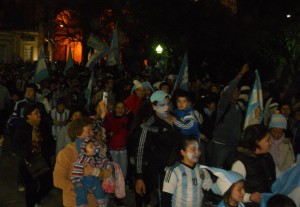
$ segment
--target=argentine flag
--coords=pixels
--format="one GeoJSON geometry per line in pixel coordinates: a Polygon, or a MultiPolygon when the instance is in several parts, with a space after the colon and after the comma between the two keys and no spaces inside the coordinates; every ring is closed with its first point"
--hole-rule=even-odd
{"type": "Polygon", "coordinates": [[[92,34],[91,34],[87,42],[87,45],[92,48],[96,50],[90,57],[86,65],[86,67],[90,69],[91,70],[93,70],[93,68],[96,62],[101,59],[106,55],[107,55],[109,51],[109,47],[96,36],[92,34]]]}
{"type": "Polygon", "coordinates": [[[261,207],[265,207],[268,199],[275,194],[282,194],[287,196],[291,198],[296,204],[296,206],[300,206],[300,158],[300,154],[298,154],[297,159],[297,163],[292,167],[287,170],[277,178],[275,182],[273,183],[271,188],[272,192],[273,193],[264,193],[262,194],[261,207]]]}
{"type": "Polygon", "coordinates": [[[261,86],[260,77],[258,72],[256,69],[255,74],[256,76],[253,88],[251,94],[247,109],[246,114],[244,125],[244,130],[251,122],[251,120],[255,119],[255,112],[258,107],[260,108],[261,112],[260,111],[259,123],[261,123],[263,118],[263,101],[262,90],[261,86]]]}
{"type": "Polygon", "coordinates": [[[49,73],[48,72],[46,63],[44,59],[44,56],[42,52],[41,53],[40,51],[38,60],[37,64],[36,71],[33,78],[33,83],[38,83],[45,79],[49,77],[49,73]]]}
{"type": "Polygon", "coordinates": [[[189,85],[188,68],[188,60],[187,53],[185,53],[180,70],[178,75],[177,76],[176,81],[173,88],[172,95],[176,89],[179,88],[184,90],[188,92],[189,90],[189,85]]]}
{"type": "Polygon", "coordinates": [[[88,39],[87,44],[90,47],[98,51],[99,52],[105,49],[109,48],[107,44],[102,41],[101,41],[99,37],[91,33],[88,39]]]}
{"type": "Polygon", "coordinates": [[[64,71],[63,72],[65,76],[67,71],[67,70],[72,67],[73,67],[74,63],[74,61],[72,57],[72,54],[71,47],[69,47],[68,59],[67,60],[64,71]]]}
{"type": "Polygon", "coordinates": [[[115,30],[114,30],[112,42],[110,51],[108,55],[106,65],[108,66],[112,66],[120,64],[120,58],[118,42],[118,24],[116,24],[115,30]]]}

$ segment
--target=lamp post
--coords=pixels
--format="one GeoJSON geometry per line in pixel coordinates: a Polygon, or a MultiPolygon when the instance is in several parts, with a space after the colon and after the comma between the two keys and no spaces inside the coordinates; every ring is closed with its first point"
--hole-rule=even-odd
{"type": "Polygon", "coordinates": [[[167,51],[164,51],[163,47],[159,44],[155,49],[157,54],[160,56],[159,59],[162,59],[163,63],[163,68],[162,68],[164,75],[167,75],[167,66],[168,56],[167,51]]]}

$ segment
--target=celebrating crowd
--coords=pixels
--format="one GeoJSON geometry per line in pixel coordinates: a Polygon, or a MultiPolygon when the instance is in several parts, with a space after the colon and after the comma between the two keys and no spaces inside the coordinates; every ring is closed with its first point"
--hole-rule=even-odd
{"type": "Polygon", "coordinates": [[[243,81],[250,73],[248,64],[244,64],[236,75],[231,81],[222,85],[208,78],[194,76],[190,81],[190,91],[185,91],[175,86],[176,75],[168,74],[165,78],[155,70],[134,75],[115,70],[109,71],[98,70],[89,98],[85,95],[90,74],[82,67],[73,67],[65,77],[59,69],[50,73],[50,78],[36,84],[29,81],[32,69],[32,65],[0,65],[0,120],[0,160],[3,142],[7,150],[18,158],[18,190],[25,191],[26,207],[37,207],[53,187],[62,189],[63,207],[107,206],[109,200],[114,200],[116,206],[124,206],[125,187],[135,192],[135,207],[149,206],[174,207],[180,206],[185,207],[213,205],[220,207],[291,206],[299,206],[300,180],[299,162],[296,158],[300,151],[300,102],[299,93],[286,87],[276,89],[270,85],[263,84],[264,110],[256,109],[255,116],[244,130],[244,121],[252,85],[246,85],[243,81]],[[292,182],[284,182],[287,186],[281,185],[280,190],[275,190],[287,172],[294,174],[292,182]],[[258,119],[263,116],[263,121],[258,119]]]}

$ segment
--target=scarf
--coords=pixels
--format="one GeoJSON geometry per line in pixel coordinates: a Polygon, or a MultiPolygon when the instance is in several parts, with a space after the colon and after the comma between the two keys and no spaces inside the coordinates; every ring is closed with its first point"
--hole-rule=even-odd
{"type": "Polygon", "coordinates": [[[274,140],[274,138],[270,135],[272,142],[271,149],[270,147],[270,152],[273,158],[276,165],[279,163],[280,159],[280,151],[279,149],[280,145],[282,142],[285,136],[284,135],[283,133],[282,138],[281,136],[278,140],[274,140]]]}
{"type": "Polygon", "coordinates": [[[35,123],[28,121],[26,122],[32,126],[32,150],[31,148],[32,154],[37,155],[41,153],[41,147],[42,137],[39,129],[39,125],[35,123]]]}

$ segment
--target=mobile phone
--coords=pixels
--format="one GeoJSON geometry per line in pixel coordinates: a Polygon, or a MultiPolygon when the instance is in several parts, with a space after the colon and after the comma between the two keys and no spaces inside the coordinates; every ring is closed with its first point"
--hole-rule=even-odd
{"type": "Polygon", "coordinates": [[[105,103],[106,105],[107,103],[107,99],[108,93],[107,92],[103,92],[103,99],[105,103]]]}

